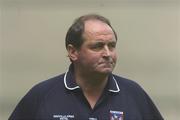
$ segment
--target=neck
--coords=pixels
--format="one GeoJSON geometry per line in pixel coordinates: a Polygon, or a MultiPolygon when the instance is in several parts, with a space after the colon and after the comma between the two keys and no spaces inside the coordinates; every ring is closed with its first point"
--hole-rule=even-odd
{"type": "Polygon", "coordinates": [[[80,72],[76,71],[78,72],[75,72],[76,81],[78,85],[82,88],[83,91],[92,92],[97,92],[97,90],[100,91],[102,91],[105,87],[108,80],[108,75],[101,74],[97,74],[93,73],[93,74],[88,73],[84,73],[80,72]]]}
{"type": "Polygon", "coordinates": [[[81,71],[75,70],[75,76],[77,84],[81,87],[82,90],[84,95],[88,101],[92,109],[94,107],[97,101],[100,97],[107,83],[108,79],[108,74],[105,74],[85,73],[81,71]]]}

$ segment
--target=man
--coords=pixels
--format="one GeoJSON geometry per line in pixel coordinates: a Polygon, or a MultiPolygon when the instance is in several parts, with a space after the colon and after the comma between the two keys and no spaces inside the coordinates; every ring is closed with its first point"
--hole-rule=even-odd
{"type": "Polygon", "coordinates": [[[66,73],[50,79],[39,84],[32,88],[19,103],[9,119],[12,120],[20,119],[29,120],[89,120],[163,120],[163,119],[159,112],[149,97],[141,87],[136,83],[130,80],[120,77],[116,75],[112,74],[112,72],[115,66],[117,58],[116,50],[117,36],[115,31],[112,27],[108,19],[107,19],[102,16],[94,14],[89,14],[80,17],[75,21],[69,29],[66,36],[66,48],[68,52],[68,56],[72,63],[66,73]]]}

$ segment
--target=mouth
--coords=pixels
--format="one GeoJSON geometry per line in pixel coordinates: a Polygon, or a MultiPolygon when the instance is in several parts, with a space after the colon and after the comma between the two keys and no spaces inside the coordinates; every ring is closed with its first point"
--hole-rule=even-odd
{"type": "Polygon", "coordinates": [[[112,67],[114,65],[113,62],[105,61],[106,62],[101,62],[100,65],[102,65],[106,67],[112,67]]]}

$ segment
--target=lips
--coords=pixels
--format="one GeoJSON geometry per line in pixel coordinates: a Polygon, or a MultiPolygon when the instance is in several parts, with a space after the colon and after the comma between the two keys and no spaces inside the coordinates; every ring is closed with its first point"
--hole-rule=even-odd
{"type": "Polygon", "coordinates": [[[103,63],[99,63],[102,64],[112,64],[112,62],[101,62],[103,63]]]}
{"type": "Polygon", "coordinates": [[[100,59],[99,64],[101,66],[107,68],[113,68],[115,65],[115,61],[110,57],[107,59],[100,59]]]}
{"type": "Polygon", "coordinates": [[[108,67],[112,67],[113,63],[113,62],[106,61],[104,62],[100,62],[100,66],[101,65],[108,67]]]}

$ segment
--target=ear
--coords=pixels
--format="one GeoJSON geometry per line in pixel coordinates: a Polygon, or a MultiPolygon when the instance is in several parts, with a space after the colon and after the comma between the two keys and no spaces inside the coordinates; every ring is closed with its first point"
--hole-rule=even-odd
{"type": "Polygon", "coordinates": [[[70,44],[67,46],[68,56],[69,57],[71,61],[76,61],[78,58],[78,52],[77,48],[76,48],[71,44],[70,44]]]}

